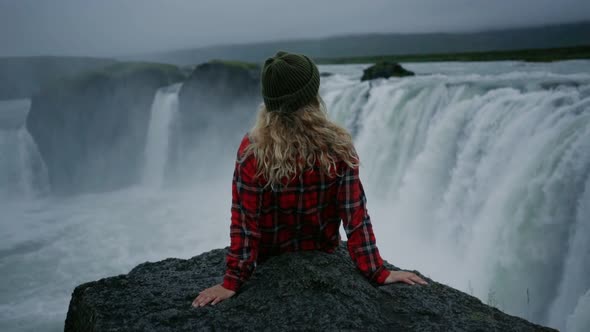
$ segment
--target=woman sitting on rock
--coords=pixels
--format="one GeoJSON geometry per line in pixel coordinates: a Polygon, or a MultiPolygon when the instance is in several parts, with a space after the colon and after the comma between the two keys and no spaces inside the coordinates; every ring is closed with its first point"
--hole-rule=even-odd
{"type": "Polygon", "coordinates": [[[264,102],[253,128],[243,139],[238,150],[233,179],[230,235],[231,243],[226,259],[227,269],[222,283],[203,290],[193,302],[193,306],[213,305],[234,295],[253,272],[256,266],[272,256],[291,251],[304,250],[320,250],[332,253],[339,247],[340,237],[339,229],[341,220],[348,238],[347,246],[351,257],[360,272],[371,282],[378,285],[398,282],[427,284],[414,273],[403,271],[390,271],[385,268],[377,246],[370,219],[366,209],[366,199],[359,175],[359,160],[350,135],[347,131],[329,120],[323,103],[318,95],[320,78],[317,66],[307,56],[279,51],[275,56],[267,59],[262,69],[262,95],[264,102]]]}

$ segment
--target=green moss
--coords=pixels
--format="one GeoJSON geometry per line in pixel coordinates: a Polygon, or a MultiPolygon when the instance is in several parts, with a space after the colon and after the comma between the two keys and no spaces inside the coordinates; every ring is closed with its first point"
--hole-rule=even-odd
{"type": "Polygon", "coordinates": [[[148,70],[159,71],[167,74],[172,76],[178,74],[180,69],[177,66],[168,64],[145,62],[121,62],[105,67],[102,71],[111,75],[115,76],[119,75],[120,76],[128,75],[139,72],[148,70]]]}
{"type": "Polygon", "coordinates": [[[253,63],[239,61],[225,60],[218,59],[214,59],[209,61],[209,63],[216,64],[214,63],[223,64],[229,66],[241,68],[241,69],[252,70],[258,69],[259,67],[257,64],[253,63]]]}
{"type": "Polygon", "coordinates": [[[533,49],[502,51],[476,52],[452,53],[428,54],[390,55],[369,56],[337,58],[321,58],[315,59],[316,63],[321,64],[338,64],[361,63],[374,63],[382,61],[403,62],[420,62],[461,61],[465,62],[476,61],[506,61],[510,60],[515,61],[544,62],[578,59],[590,59],[590,46],[579,46],[577,47],[543,49],[533,49]]]}
{"type": "Polygon", "coordinates": [[[101,83],[108,81],[116,81],[136,78],[139,77],[149,77],[158,80],[162,86],[171,84],[182,80],[186,77],[177,66],[167,64],[143,62],[119,62],[96,70],[86,71],[76,75],[51,81],[45,84],[42,89],[54,93],[78,91],[84,90],[89,87],[97,86],[101,83]]]}
{"type": "Polygon", "coordinates": [[[475,311],[470,313],[470,320],[493,323],[495,321],[494,320],[493,316],[482,312],[475,311]]]}

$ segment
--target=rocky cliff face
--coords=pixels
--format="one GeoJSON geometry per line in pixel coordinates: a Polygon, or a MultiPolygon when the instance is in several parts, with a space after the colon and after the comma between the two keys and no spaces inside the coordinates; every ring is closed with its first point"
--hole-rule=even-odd
{"type": "MultiPolygon", "coordinates": [[[[151,115],[151,107],[156,91],[164,86],[183,81],[179,96],[178,118],[174,118],[171,129],[167,173],[174,173],[175,178],[183,178],[181,170],[186,170],[189,175],[194,173],[195,159],[202,158],[203,153],[198,148],[200,143],[207,143],[206,150],[214,151],[219,155],[234,155],[235,144],[227,147],[222,142],[237,142],[250,126],[261,100],[260,95],[259,68],[255,65],[237,62],[212,61],[197,66],[188,77],[176,66],[146,63],[117,63],[98,70],[85,72],[77,75],[46,83],[32,99],[31,109],[27,118],[27,127],[38,146],[47,167],[52,191],[66,194],[82,192],[111,190],[124,187],[138,182],[144,157],[146,137],[151,115]],[[214,149],[211,142],[221,142],[214,149]]],[[[211,157],[210,162],[222,162],[211,157]]]]}
{"type": "MultiPolygon", "coordinates": [[[[172,138],[171,164],[178,166],[169,168],[176,176],[194,173],[194,166],[197,159],[205,157],[202,150],[217,149],[220,155],[230,154],[233,158],[235,151],[235,144],[252,124],[259,105],[262,101],[260,94],[260,68],[256,65],[238,62],[211,61],[197,66],[184,83],[179,94],[179,115],[180,121],[175,122],[175,127],[172,131],[176,133],[172,138]],[[235,142],[231,145],[224,145],[223,142],[235,142]]],[[[213,157],[207,159],[212,163],[221,162],[213,157]]]]}
{"type": "Polygon", "coordinates": [[[96,71],[92,71],[45,85],[32,99],[31,109],[27,118],[27,127],[34,139],[47,166],[52,191],[64,193],[109,190],[133,183],[137,180],[139,164],[142,160],[146,134],[150,117],[150,107],[157,89],[181,80],[183,78],[176,66],[140,63],[119,63],[96,71]]]}
{"type": "Polygon", "coordinates": [[[212,112],[221,113],[226,113],[232,111],[235,107],[253,99],[256,101],[260,98],[260,68],[253,64],[235,62],[213,61],[197,65],[189,77],[185,82],[180,93],[180,111],[184,114],[186,119],[193,117],[199,118],[204,113],[212,112]]]}
{"type": "Polygon", "coordinates": [[[412,76],[416,75],[414,73],[404,68],[399,64],[395,62],[381,61],[368,68],[363,71],[363,76],[361,77],[361,81],[370,80],[378,78],[401,77],[412,76]]]}
{"type": "Polygon", "coordinates": [[[10,99],[29,98],[40,91],[41,86],[59,78],[75,75],[87,71],[105,67],[116,63],[116,60],[109,59],[78,57],[32,56],[34,57],[6,57],[0,58],[0,100],[5,99],[10,99]]]}
{"type": "MultiPolygon", "coordinates": [[[[429,279],[428,286],[412,286],[401,284],[378,286],[370,284],[355,268],[343,242],[338,250],[333,254],[316,251],[293,252],[273,257],[257,268],[251,278],[233,297],[214,306],[194,308],[190,304],[200,291],[222,281],[225,265],[225,253],[228,248],[212,250],[187,260],[170,258],[159,262],[142,264],[134,268],[130,273],[83,284],[74,289],[65,324],[65,331],[209,331],[217,330],[262,331],[307,330],[311,331],[336,330],[390,331],[548,331],[552,330],[506,314],[481,302],[476,298],[429,279]]],[[[395,269],[390,263],[385,263],[388,268],[395,269]]]]}

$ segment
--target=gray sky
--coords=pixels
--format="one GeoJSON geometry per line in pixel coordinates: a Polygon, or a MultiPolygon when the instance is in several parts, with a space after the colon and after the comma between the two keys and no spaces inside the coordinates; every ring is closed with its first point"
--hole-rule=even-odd
{"type": "Polygon", "coordinates": [[[466,31],[590,20],[590,0],[332,0],[161,0],[0,0],[0,56],[52,54],[57,55],[115,55],[204,46],[208,45],[299,38],[308,38],[372,32],[443,32],[466,31]]]}

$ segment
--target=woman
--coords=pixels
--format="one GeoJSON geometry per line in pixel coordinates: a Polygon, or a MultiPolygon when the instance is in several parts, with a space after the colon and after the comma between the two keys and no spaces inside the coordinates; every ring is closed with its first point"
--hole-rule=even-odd
{"type": "Polygon", "coordinates": [[[359,270],[369,281],[379,285],[397,282],[427,284],[424,280],[413,273],[404,271],[390,271],[384,268],[376,243],[366,205],[366,199],[358,173],[359,160],[348,131],[329,121],[318,93],[320,81],[318,68],[307,56],[280,51],[265,62],[261,73],[263,104],[254,127],[243,139],[238,150],[233,180],[230,235],[231,243],[226,259],[227,267],[222,283],[203,290],[193,302],[194,307],[217,303],[233,296],[249,278],[256,266],[270,257],[287,251],[306,250],[321,250],[332,253],[340,244],[339,228],[341,219],[348,238],[348,252],[359,270]]]}

